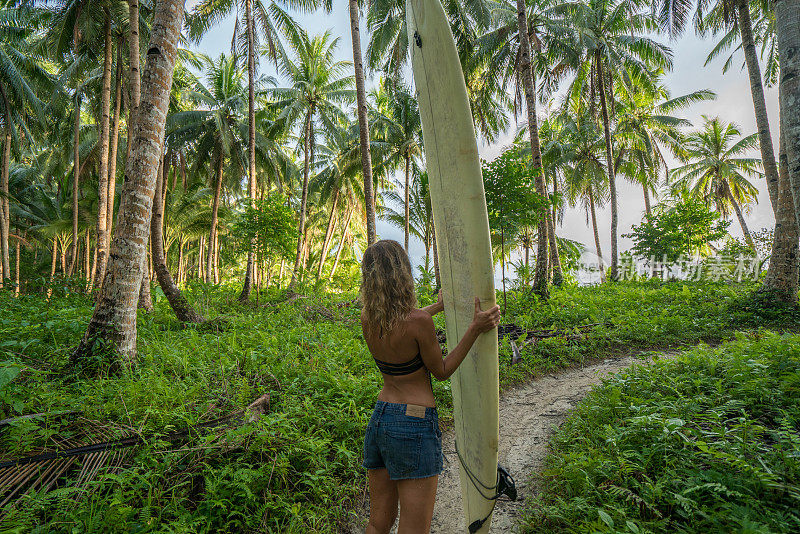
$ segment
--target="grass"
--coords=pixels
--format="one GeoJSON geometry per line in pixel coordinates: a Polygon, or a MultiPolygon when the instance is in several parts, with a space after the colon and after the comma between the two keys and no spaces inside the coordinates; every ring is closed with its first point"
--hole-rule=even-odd
{"type": "MultiPolygon", "coordinates": [[[[69,486],[46,494],[31,495],[1,521],[0,532],[60,532],[74,525],[77,531],[194,532],[335,532],[348,518],[364,489],[365,476],[360,464],[362,433],[381,383],[361,336],[357,306],[336,306],[356,295],[319,295],[285,304],[275,292],[262,297],[262,306],[243,307],[236,302],[236,289],[199,286],[187,293],[205,317],[225,317],[222,333],[181,327],[158,292],[155,312],[139,315],[139,362],[117,374],[88,379],[66,372],[66,361],[83,333],[91,313],[90,301],[79,294],[59,294],[47,303],[40,295],[15,299],[0,291],[0,418],[32,413],[81,409],[88,418],[133,427],[147,439],[123,471],[98,477],[93,494],[81,500],[69,486]],[[266,392],[271,395],[270,412],[256,421],[222,434],[199,435],[177,452],[163,442],[164,433],[233,412],[266,392]]],[[[731,338],[737,329],[761,326],[796,328],[800,322],[794,310],[774,310],[750,298],[753,287],[718,284],[622,283],[607,286],[557,289],[548,303],[512,292],[505,320],[531,329],[564,328],[597,322],[611,324],[596,328],[581,342],[550,338],[525,349],[523,363],[511,367],[508,339],[502,345],[500,370],[502,387],[612,352],[636,351],[731,338]]],[[[46,443],[58,425],[27,420],[0,432],[0,449],[19,456],[46,443]]],[[[448,421],[452,407],[448,382],[435,383],[434,390],[443,421],[448,421]]],[[[433,299],[423,293],[422,305],[433,299]]]]}
{"type": "Polygon", "coordinates": [[[552,450],[541,482],[542,494],[527,504],[524,516],[525,532],[697,532],[800,532],[800,335],[763,333],[740,336],[715,350],[704,345],[651,365],[638,365],[603,382],[572,413],[551,442],[552,450]]]}

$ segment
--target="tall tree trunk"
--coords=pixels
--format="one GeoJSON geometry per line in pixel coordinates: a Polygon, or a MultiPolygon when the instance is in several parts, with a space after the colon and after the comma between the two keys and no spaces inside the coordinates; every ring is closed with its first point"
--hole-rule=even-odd
{"type": "Polygon", "coordinates": [[[204,282],[206,282],[204,263],[205,237],[201,236],[199,240],[198,253],[197,276],[200,279],[204,282]]]}
{"type": "MultiPolygon", "coordinates": [[[[255,115],[254,88],[255,66],[255,44],[254,27],[252,11],[252,0],[245,0],[246,11],[247,39],[248,52],[247,56],[248,64],[248,162],[248,188],[251,207],[255,208],[256,193],[257,187],[256,180],[255,147],[255,115]]],[[[239,301],[244,302],[249,301],[255,265],[255,239],[251,241],[243,287],[242,291],[239,297],[239,301]]]]}
{"type": "Polygon", "coordinates": [[[0,177],[0,260],[2,267],[0,274],[0,287],[2,287],[6,280],[10,280],[10,263],[9,248],[10,226],[9,180],[12,138],[12,125],[10,104],[4,87],[0,84],[0,96],[2,96],[4,106],[5,124],[2,169],[0,177]]]}
{"type": "Polygon", "coordinates": [[[166,265],[163,241],[163,204],[161,200],[164,196],[164,191],[167,172],[158,174],[154,198],[151,226],[151,243],[155,273],[159,283],[167,299],[179,320],[183,322],[194,323],[204,323],[204,318],[197,313],[183,296],[177,287],[166,265]]]}
{"type": "Polygon", "coordinates": [[[589,187],[589,201],[594,237],[598,259],[598,265],[601,277],[601,281],[605,279],[605,273],[604,264],[598,229],[596,214],[594,197],[592,189],[589,187]]]}
{"type": "Polygon", "coordinates": [[[15,286],[14,291],[15,297],[19,297],[21,288],[20,279],[20,272],[21,250],[21,243],[22,239],[18,238],[16,239],[15,262],[15,286]]]}
{"type": "Polygon", "coordinates": [[[78,214],[79,178],[79,162],[80,122],[80,97],[76,92],[75,103],[75,113],[73,147],[73,173],[72,204],[72,228],[73,238],[71,258],[71,264],[69,269],[70,277],[73,274],[77,263],[78,239],[78,223],[79,219],[78,214]]]}
{"type": "Polygon", "coordinates": [[[779,167],[778,208],[773,239],[773,245],[768,270],[763,283],[763,288],[774,292],[783,301],[795,304],[798,300],[798,241],[799,229],[795,215],[791,189],[789,181],[785,145],[785,140],[781,134],[779,145],[779,167]]]}
{"type": "Polygon", "coordinates": [[[785,136],[788,172],[793,194],[793,199],[796,216],[800,222],[800,0],[774,0],[778,50],[781,63],[779,92],[782,132],[785,136]]]}
{"type": "Polygon", "coordinates": [[[649,190],[647,184],[643,183],[643,185],[642,183],[645,206],[645,212],[647,215],[651,215],[651,202],[649,194],[649,190]]]}
{"type": "Polygon", "coordinates": [[[296,284],[302,259],[303,248],[305,232],[309,174],[309,158],[311,130],[311,123],[313,116],[313,111],[309,110],[306,119],[306,123],[304,129],[304,166],[300,213],[298,231],[298,239],[296,255],[290,284],[289,288],[293,288],[296,284]]]}
{"type": "MultiPolygon", "coordinates": [[[[553,285],[558,287],[562,285],[564,281],[562,267],[560,259],[560,255],[557,243],[555,228],[556,228],[556,206],[554,205],[552,209],[546,211],[548,218],[548,234],[550,258],[550,264],[553,270],[553,285]]],[[[558,194],[557,178],[553,175],[553,190],[554,196],[558,194]]]]}
{"type": "Polygon", "coordinates": [[[211,225],[209,233],[207,262],[206,269],[206,280],[209,282],[214,280],[213,272],[215,245],[215,240],[218,218],[218,214],[221,192],[221,186],[223,178],[223,169],[224,157],[220,153],[212,207],[212,212],[211,225]]]}
{"type": "Polygon", "coordinates": [[[47,293],[48,300],[52,295],[52,291],[54,283],[54,279],[58,257],[58,253],[57,238],[53,238],[53,242],[51,262],[51,266],[49,283],[47,293]]]}
{"type": "Polygon", "coordinates": [[[366,214],[367,244],[371,246],[376,240],[375,213],[375,196],[373,190],[373,179],[369,138],[369,128],[367,116],[367,103],[365,91],[365,82],[360,37],[358,0],[349,0],[349,8],[355,75],[357,101],[361,159],[364,182],[364,190],[366,214]]]}
{"type": "Polygon", "coordinates": [[[603,71],[602,60],[598,51],[595,58],[600,99],[604,133],[609,184],[611,208],[611,264],[609,272],[609,277],[613,280],[618,279],[618,222],[617,193],[613,161],[609,115],[607,106],[605,84],[605,75],[603,71]]]}
{"type": "Polygon", "coordinates": [[[98,351],[111,349],[127,360],[132,360],[136,353],[136,306],[148,240],[153,198],[159,161],[163,144],[172,77],[177,54],[177,45],[183,20],[184,0],[162,0],[156,3],[145,69],[142,78],[142,95],[132,137],[131,157],[127,162],[121,197],[117,229],[110,248],[111,252],[105,282],[100,290],[100,296],[85,334],[73,358],[79,360],[98,351]]]}
{"type": "Polygon", "coordinates": [[[404,246],[406,254],[408,254],[409,246],[410,215],[409,196],[410,161],[410,156],[405,153],[405,192],[404,196],[405,210],[404,216],[405,220],[404,235],[404,246]]]}
{"type": "Polygon", "coordinates": [[[751,94],[754,106],[757,129],[764,171],[773,212],[777,217],[778,205],[778,184],[779,180],[770,128],[757,53],[753,37],[752,25],[750,15],[750,2],[746,0],[738,0],[736,6],[738,17],[737,21],[740,32],[745,59],[749,76],[751,94]]]}
{"type": "Polygon", "coordinates": [[[87,283],[86,287],[88,291],[88,284],[91,279],[90,262],[90,253],[91,249],[90,242],[90,231],[87,229],[85,237],[84,263],[84,273],[87,283]]]}
{"type": "Polygon", "coordinates": [[[113,50],[111,28],[111,16],[106,8],[105,12],[104,35],[105,56],[102,73],[101,114],[99,148],[100,146],[98,189],[97,250],[97,269],[95,274],[94,287],[100,290],[105,274],[108,251],[108,228],[107,224],[108,210],[108,159],[110,140],[110,111],[111,89],[111,74],[113,58],[113,50]]]}
{"type": "MultiPolygon", "coordinates": [[[[547,196],[544,181],[538,125],[536,114],[535,87],[531,64],[531,50],[527,28],[528,24],[525,0],[516,0],[520,51],[519,70],[523,84],[526,102],[528,125],[531,147],[533,171],[535,175],[535,185],[537,194],[543,197],[547,196]]],[[[549,295],[547,271],[548,267],[548,211],[545,207],[540,214],[537,226],[537,252],[533,286],[534,292],[546,299],[549,295]]]]}
{"type": "Polygon", "coordinates": [[[115,86],[115,103],[113,125],[111,132],[109,157],[108,186],[107,222],[109,244],[112,234],[116,184],[117,160],[119,140],[120,121],[121,117],[122,85],[122,39],[120,38],[117,43],[117,58],[115,86]]]}
{"type": "Polygon", "coordinates": [[[317,279],[320,279],[328,251],[329,246],[333,236],[335,217],[339,194],[339,190],[337,189],[334,194],[328,223],[320,257],[317,274],[317,279]]]}
{"type": "Polygon", "coordinates": [[[726,186],[728,190],[728,197],[733,207],[739,223],[743,232],[746,243],[755,251],[755,245],[751,234],[743,216],[741,209],[738,203],[734,198],[730,191],[730,187],[726,186]]]}
{"type": "MultiPolygon", "coordinates": [[[[345,245],[349,234],[350,226],[351,219],[355,210],[354,208],[349,208],[345,222],[343,228],[343,232],[341,242],[336,254],[334,263],[332,267],[331,272],[329,276],[329,281],[332,281],[335,272],[338,266],[340,260],[341,254],[345,245]]],[[[281,264],[281,277],[283,270],[283,261],[281,264]]]]}

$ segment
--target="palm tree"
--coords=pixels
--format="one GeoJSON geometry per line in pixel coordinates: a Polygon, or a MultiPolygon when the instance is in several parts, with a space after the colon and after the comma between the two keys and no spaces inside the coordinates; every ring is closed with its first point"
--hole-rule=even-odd
{"type": "MultiPolygon", "coordinates": [[[[789,60],[781,62],[781,69],[779,94],[782,126],[782,132],[785,138],[788,172],[793,194],[796,218],[800,223],[800,66],[796,60],[789,60]]],[[[779,58],[800,58],[800,6],[797,2],[781,1],[774,2],[779,58]]]]}
{"type": "Polygon", "coordinates": [[[155,187],[158,163],[163,143],[173,70],[177,56],[177,45],[183,20],[183,0],[163,0],[156,4],[147,62],[142,77],[142,98],[131,137],[131,148],[125,174],[128,178],[123,184],[117,227],[111,248],[105,283],[100,289],[100,297],[83,338],[73,357],[74,361],[84,361],[102,351],[111,350],[130,360],[136,355],[136,307],[141,280],[152,209],[152,192],[155,187]]]}
{"type": "Polygon", "coordinates": [[[389,169],[404,168],[404,201],[405,211],[404,246],[408,253],[409,235],[409,191],[412,166],[422,155],[422,124],[416,99],[407,88],[399,83],[391,87],[384,84],[375,94],[376,106],[379,114],[375,122],[375,126],[380,132],[380,137],[387,146],[388,152],[382,160],[380,166],[389,169]]]}
{"type": "MultiPolygon", "coordinates": [[[[285,58],[286,53],[279,36],[281,29],[285,30],[289,27],[296,28],[296,23],[274,0],[268,8],[259,0],[242,0],[238,1],[218,0],[202,0],[187,17],[190,38],[196,42],[213,26],[229,15],[234,8],[238,11],[232,45],[234,57],[245,56],[247,61],[248,91],[248,172],[248,192],[253,208],[256,198],[258,186],[256,172],[256,127],[255,94],[257,63],[257,50],[261,36],[266,42],[265,50],[269,58],[277,64],[285,58]],[[238,16],[239,11],[244,11],[245,17],[243,25],[238,16]],[[244,53],[236,54],[236,48],[244,49],[244,53]],[[245,29],[244,36],[240,35],[242,25],[245,29]]],[[[254,265],[254,254],[251,245],[243,287],[239,300],[245,303],[249,298],[251,290],[254,265]]],[[[316,7],[316,3],[297,0],[282,1],[283,4],[302,8],[308,10],[316,7]]]]}
{"type": "Polygon", "coordinates": [[[574,115],[563,115],[561,133],[564,138],[561,159],[565,181],[565,196],[572,207],[581,202],[585,211],[588,225],[590,217],[601,276],[604,277],[603,258],[597,223],[596,208],[608,199],[608,183],[605,179],[607,172],[605,168],[604,137],[587,109],[577,108],[574,115]]]}
{"type": "Polygon", "coordinates": [[[668,169],[664,152],[666,150],[678,157],[681,150],[683,138],[680,128],[691,125],[690,121],[671,115],[676,111],[687,107],[693,104],[715,98],[715,94],[709,90],[697,91],[671,99],[668,89],[662,85],[653,86],[649,85],[634,85],[630,88],[620,85],[617,92],[618,99],[615,103],[617,122],[615,138],[617,142],[615,166],[627,177],[642,186],[646,213],[651,214],[650,192],[657,192],[660,171],[668,169]]]}
{"type": "Polygon", "coordinates": [[[208,167],[211,186],[214,190],[206,262],[206,280],[213,280],[213,267],[216,261],[214,244],[217,234],[219,207],[223,184],[226,161],[230,160],[229,178],[244,170],[244,157],[245,143],[241,135],[248,95],[245,85],[245,72],[234,59],[223,54],[216,60],[203,56],[201,60],[205,71],[206,85],[198,80],[188,96],[200,109],[176,112],[169,117],[168,130],[175,146],[192,145],[195,152],[194,171],[208,167]]]}
{"type": "Polygon", "coordinates": [[[428,177],[426,172],[416,172],[412,182],[408,198],[408,219],[406,219],[406,213],[401,213],[393,209],[390,205],[401,205],[405,199],[395,191],[389,191],[385,193],[386,203],[381,212],[381,218],[398,228],[405,228],[408,220],[408,228],[411,234],[422,242],[425,250],[424,270],[428,271],[430,267],[430,253],[434,245],[434,235],[433,214],[428,186],[428,177]]]}
{"type": "Polygon", "coordinates": [[[354,95],[352,89],[353,77],[345,75],[350,63],[335,60],[334,53],[339,40],[332,38],[330,32],[311,38],[302,29],[289,33],[291,46],[294,58],[286,56],[280,64],[281,73],[290,81],[290,87],[272,90],[279,100],[273,104],[282,110],[280,119],[288,125],[295,125],[302,121],[302,129],[298,137],[302,141],[304,158],[297,252],[292,275],[292,287],[296,280],[302,257],[306,221],[309,175],[314,165],[313,152],[316,124],[318,120],[324,130],[332,131],[335,124],[345,120],[344,114],[338,105],[352,102],[354,95]]]}
{"type": "Polygon", "coordinates": [[[604,133],[611,208],[611,263],[609,276],[613,280],[617,279],[618,257],[618,206],[611,132],[613,110],[608,109],[612,103],[615,83],[630,86],[634,83],[653,83],[658,72],[671,67],[671,52],[669,48],[649,38],[641,35],[657,30],[657,26],[652,16],[640,12],[640,5],[626,0],[589,0],[585,3],[570,2],[559,8],[571,22],[575,36],[576,47],[583,59],[579,64],[571,91],[584,91],[587,87],[593,102],[595,93],[599,96],[602,126],[604,133]]]}
{"type": "Polygon", "coordinates": [[[705,2],[677,2],[666,0],[653,0],[653,9],[658,11],[660,24],[672,37],[677,37],[684,29],[691,10],[694,9],[694,25],[698,34],[703,35],[710,33],[716,35],[722,32],[728,33],[709,56],[709,60],[733,42],[732,36],[738,33],[744,55],[749,77],[751,93],[754,107],[761,156],[773,210],[777,210],[777,196],[778,172],[768,117],[756,44],[759,37],[754,35],[751,10],[757,14],[764,4],[747,0],[719,0],[710,6],[705,2]]]}
{"type": "Polygon", "coordinates": [[[757,142],[757,133],[737,140],[741,133],[736,124],[723,122],[718,118],[705,117],[703,129],[688,135],[685,144],[685,159],[688,163],[672,170],[671,179],[676,190],[685,190],[692,196],[698,198],[715,207],[726,219],[733,208],[749,246],[755,248],[753,240],[743,216],[741,207],[755,201],[758,191],[746,178],[761,176],[761,161],[756,158],[740,157],[747,151],[754,148],[757,142]]]}
{"type": "Polygon", "coordinates": [[[309,184],[310,193],[319,195],[319,205],[323,206],[330,201],[329,215],[317,269],[317,279],[320,279],[334,233],[335,220],[342,208],[347,212],[355,205],[359,204],[363,198],[363,185],[359,183],[361,167],[359,154],[360,146],[357,137],[357,124],[345,123],[333,131],[325,132],[325,143],[318,147],[320,171],[309,184]]]}
{"type": "Polygon", "coordinates": [[[32,3],[25,2],[19,3],[6,0],[0,3],[0,103],[2,110],[0,117],[4,137],[2,163],[0,174],[0,287],[4,286],[2,281],[11,277],[9,251],[10,219],[9,178],[12,144],[19,144],[19,131],[27,133],[26,123],[31,119],[44,121],[43,105],[38,95],[46,92],[51,82],[50,77],[31,50],[31,39],[37,30],[39,13],[32,3]]]}

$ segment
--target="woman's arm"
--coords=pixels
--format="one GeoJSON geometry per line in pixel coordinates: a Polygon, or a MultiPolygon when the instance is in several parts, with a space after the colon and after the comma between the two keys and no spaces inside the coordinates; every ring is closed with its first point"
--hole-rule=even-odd
{"type": "Polygon", "coordinates": [[[427,368],[437,380],[445,380],[451,376],[462,362],[480,334],[490,331],[499,324],[500,316],[499,305],[485,311],[481,311],[479,299],[475,297],[475,308],[473,320],[466,332],[455,348],[446,356],[442,359],[441,350],[436,335],[432,317],[423,315],[419,322],[419,328],[417,339],[420,349],[420,355],[427,368]]]}
{"type": "Polygon", "coordinates": [[[438,294],[438,299],[436,303],[425,307],[421,308],[421,310],[427,313],[432,316],[433,316],[443,311],[444,307],[442,293],[441,289],[438,294]]]}

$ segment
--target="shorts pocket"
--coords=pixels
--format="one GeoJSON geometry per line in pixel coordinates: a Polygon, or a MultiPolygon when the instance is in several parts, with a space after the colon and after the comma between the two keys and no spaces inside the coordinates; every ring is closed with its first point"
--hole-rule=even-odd
{"type": "Polygon", "coordinates": [[[423,432],[385,428],[379,437],[381,452],[391,479],[415,477],[420,465],[421,444],[423,436],[423,432]]]}

